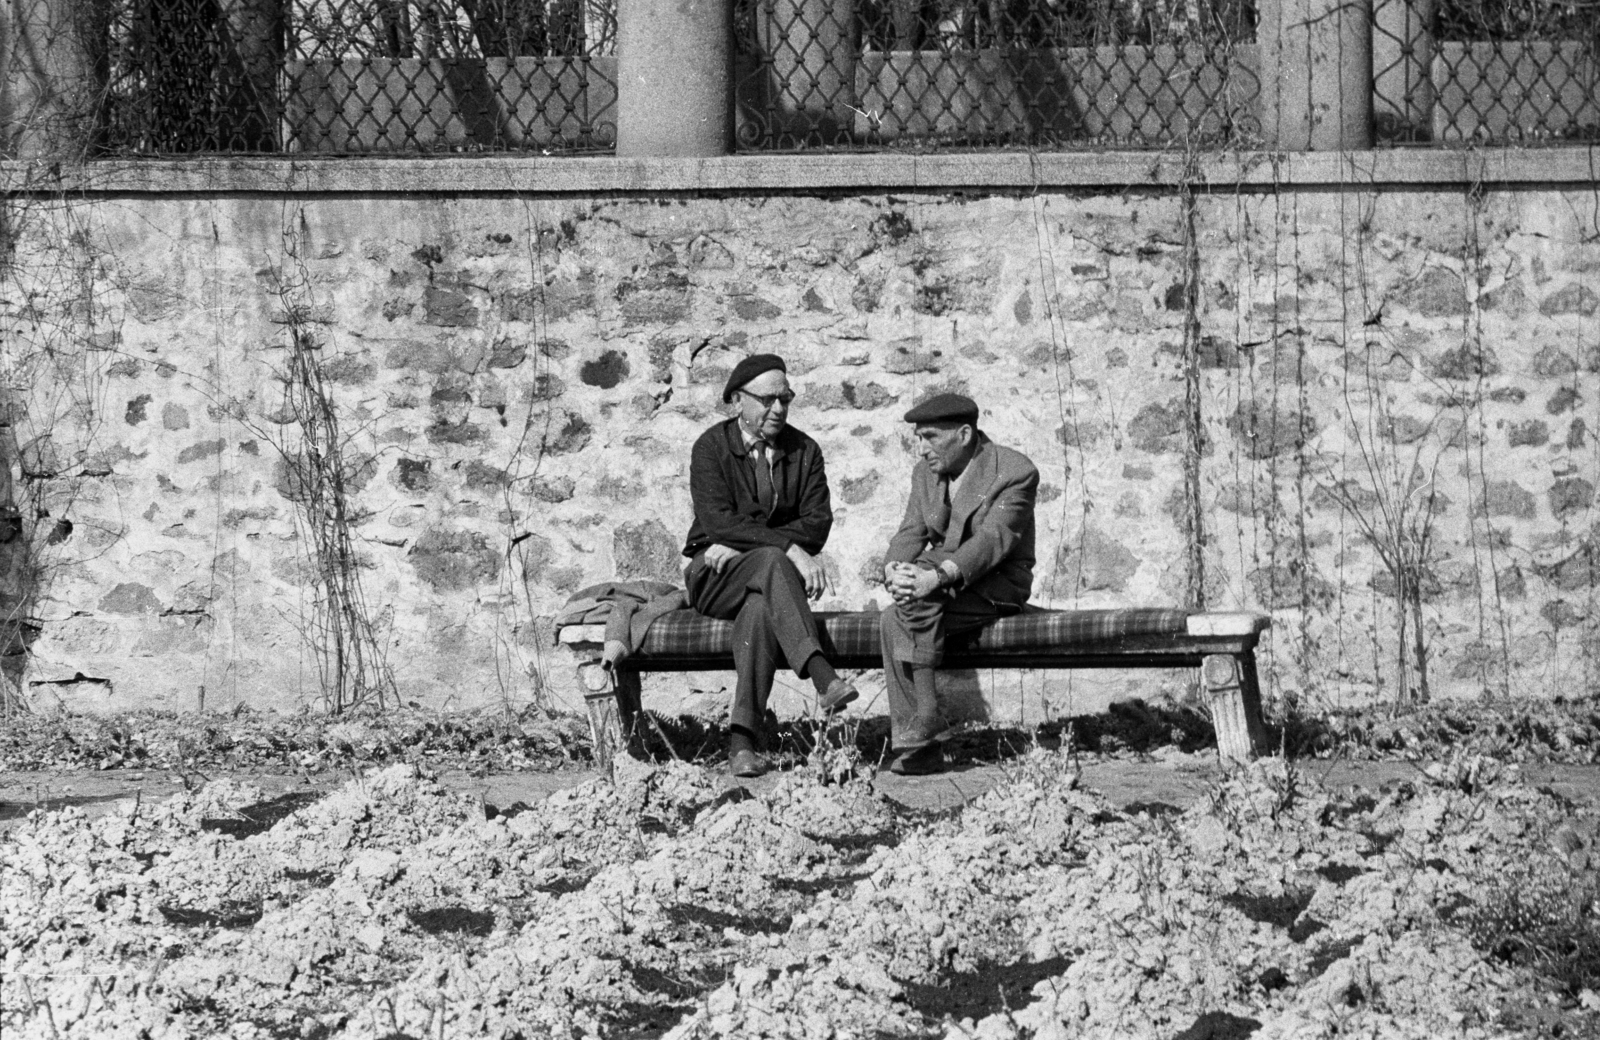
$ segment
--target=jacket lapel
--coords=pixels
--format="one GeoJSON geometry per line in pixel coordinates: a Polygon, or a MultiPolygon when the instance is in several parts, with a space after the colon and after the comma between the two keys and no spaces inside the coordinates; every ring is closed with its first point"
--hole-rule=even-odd
{"type": "Polygon", "coordinates": [[[986,438],[968,465],[968,471],[963,474],[952,498],[950,518],[945,537],[946,547],[960,543],[965,533],[965,528],[972,515],[982,503],[994,481],[997,470],[997,455],[986,438]]]}
{"type": "Polygon", "coordinates": [[[728,452],[739,461],[735,468],[751,501],[759,501],[759,494],[754,473],[751,463],[749,451],[745,443],[737,417],[727,421],[726,433],[728,452]]]}
{"type": "Polygon", "coordinates": [[[727,421],[725,428],[728,447],[731,454],[742,459],[749,455],[737,417],[727,421]]]}

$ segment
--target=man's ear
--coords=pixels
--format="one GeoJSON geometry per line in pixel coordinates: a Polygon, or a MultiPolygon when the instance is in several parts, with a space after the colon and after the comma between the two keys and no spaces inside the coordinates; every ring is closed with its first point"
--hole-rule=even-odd
{"type": "Polygon", "coordinates": [[[961,427],[962,435],[962,441],[963,447],[970,447],[975,443],[976,437],[976,432],[974,427],[969,424],[965,424],[961,427]]]}

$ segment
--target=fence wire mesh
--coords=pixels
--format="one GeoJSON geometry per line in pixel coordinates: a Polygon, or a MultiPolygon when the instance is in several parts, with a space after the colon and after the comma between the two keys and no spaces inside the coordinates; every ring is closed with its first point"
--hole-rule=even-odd
{"type": "Polygon", "coordinates": [[[598,151],[615,144],[615,0],[290,0],[111,0],[104,28],[107,71],[104,143],[111,151],[136,153],[271,152],[350,154],[395,152],[598,151]]]}
{"type": "Polygon", "coordinates": [[[1582,0],[1375,0],[1373,14],[1374,118],[1378,141],[1400,144],[1562,144],[1600,140],[1600,64],[1595,57],[1600,41],[1600,3],[1582,0]]]}
{"type": "MultiPolygon", "coordinates": [[[[93,0],[80,28],[101,89],[98,147],[109,154],[275,153],[605,152],[616,145],[616,0],[93,0]]],[[[1228,148],[1261,145],[1262,76],[1255,0],[733,0],[736,133],[739,150],[934,148],[1228,148]]],[[[1593,0],[1373,0],[1372,33],[1374,130],[1379,143],[1444,145],[1576,143],[1600,139],[1600,4],[1593,0]]]]}
{"type": "Polygon", "coordinates": [[[1153,147],[1187,141],[1220,146],[1245,143],[1255,137],[1258,85],[1255,69],[1253,0],[1090,0],[1082,5],[1050,0],[863,0],[853,5],[824,0],[739,0],[736,9],[738,136],[741,149],[904,146],[1153,147]]]}

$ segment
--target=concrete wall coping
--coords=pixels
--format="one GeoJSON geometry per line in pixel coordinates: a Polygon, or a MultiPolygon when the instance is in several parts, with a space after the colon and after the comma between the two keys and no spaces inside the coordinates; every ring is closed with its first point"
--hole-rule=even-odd
{"type": "Polygon", "coordinates": [[[729,194],[994,191],[1009,193],[1070,190],[1116,191],[1167,190],[1186,181],[1213,190],[1271,191],[1283,188],[1324,190],[1514,188],[1593,188],[1600,183],[1600,145],[1543,149],[1391,149],[1355,152],[1209,153],[1194,157],[1189,177],[1185,155],[1170,152],[946,153],[815,153],[740,155],[706,158],[641,158],[544,156],[336,158],[245,157],[168,160],[105,160],[76,164],[18,161],[0,162],[0,183],[7,194],[117,196],[460,195],[729,194]]]}

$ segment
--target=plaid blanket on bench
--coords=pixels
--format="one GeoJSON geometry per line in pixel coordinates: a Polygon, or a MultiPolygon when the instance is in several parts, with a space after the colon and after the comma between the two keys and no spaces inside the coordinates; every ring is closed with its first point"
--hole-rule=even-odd
{"type": "MultiPolygon", "coordinates": [[[[1130,636],[1184,635],[1190,611],[1165,608],[1119,608],[1078,610],[1031,610],[999,619],[974,634],[950,642],[949,651],[1047,652],[1063,648],[1113,643],[1130,636]]],[[[662,615],[651,626],[635,659],[732,655],[732,622],[710,619],[685,608],[662,615]]],[[[824,653],[845,657],[875,655],[880,652],[878,612],[825,613],[819,613],[824,653]]]]}

